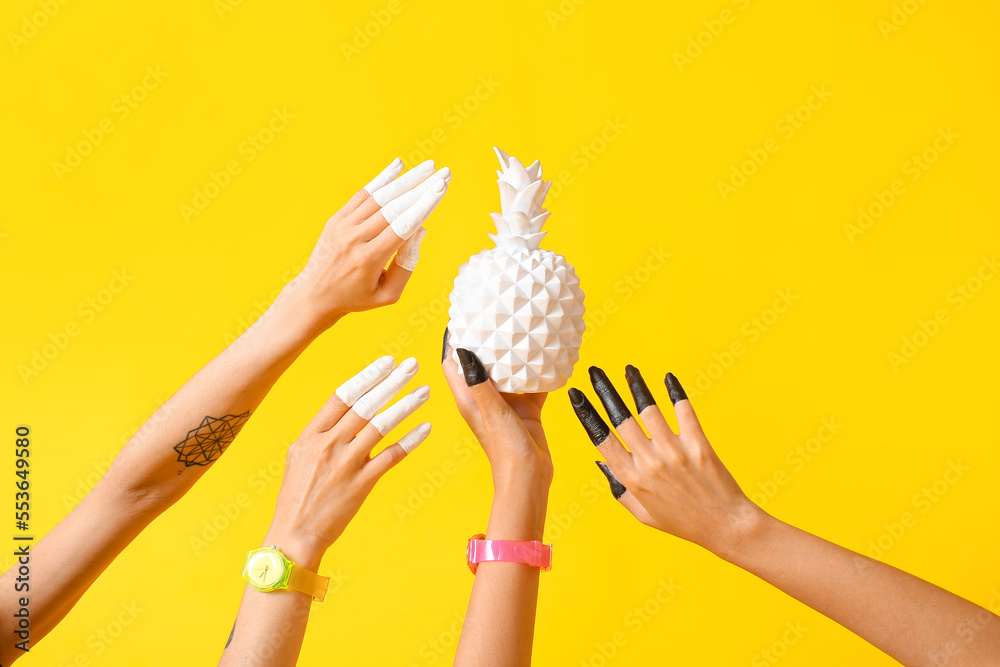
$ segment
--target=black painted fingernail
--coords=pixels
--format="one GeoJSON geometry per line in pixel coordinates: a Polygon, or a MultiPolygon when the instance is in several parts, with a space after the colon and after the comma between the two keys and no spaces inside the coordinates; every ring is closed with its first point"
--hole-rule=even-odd
{"type": "Polygon", "coordinates": [[[637,413],[641,415],[644,409],[651,406],[655,406],[656,402],[642,376],[637,368],[631,365],[626,365],[626,377],[628,384],[636,405],[637,413]]]}
{"type": "Polygon", "coordinates": [[[595,462],[608,481],[614,498],[618,500],[627,490],[612,473],[610,469],[605,463],[598,461],[595,462]]]}
{"type": "Polygon", "coordinates": [[[674,405],[679,401],[688,399],[685,391],[677,379],[673,374],[668,372],[665,378],[665,384],[668,390],[669,397],[674,405]]]}
{"type": "Polygon", "coordinates": [[[442,356],[441,361],[444,362],[448,355],[450,335],[450,330],[446,327],[443,338],[442,349],[442,356]]]}
{"type": "Polygon", "coordinates": [[[573,407],[578,418],[595,446],[604,442],[610,433],[610,429],[584,394],[575,388],[571,388],[568,392],[573,407]]]}
{"type": "Polygon", "coordinates": [[[464,376],[468,386],[472,387],[488,380],[488,374],[484,366],[475,354],[463,348],[457,348],[457,352],[463,371],[464,376]]]}
{"type": "Polygon", "coordinates": [[[593,365],[589,370],[590,377],[594,388],[607,412],[613,427],[617,428],[620,424],[631,417],[631,413],[603,370],[593,365]]]}

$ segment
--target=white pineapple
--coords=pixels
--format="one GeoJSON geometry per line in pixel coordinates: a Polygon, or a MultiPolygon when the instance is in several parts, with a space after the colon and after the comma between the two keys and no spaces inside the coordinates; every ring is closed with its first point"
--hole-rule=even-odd
{"type": "Polygon", "coordinates": [[[498,234],[488,234],[497,247],[481,251],[460,267],[450,298],[449,316],[452,348],[468,348],[478,356],[501,392],[528,393],[552,391],[566,384],[577,361],[584,330],[584,295],[574,268],[559,254],[538,247],[545,233],[541,229],[550,213],[541,206],[552,182],[541,180],[542,169],[538,161],[525,168],[520,161],[495,148],[503,170],[497,170],[502,214],[491,213],[498,234]]]}

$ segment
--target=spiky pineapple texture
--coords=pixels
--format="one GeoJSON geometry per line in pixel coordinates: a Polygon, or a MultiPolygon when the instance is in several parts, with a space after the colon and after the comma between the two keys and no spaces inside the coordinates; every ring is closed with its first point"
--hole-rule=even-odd
{"type": "Polygon", "coordinates": [[[470,349],[481,359],[500,391],[512,393],[530,393],[552,391],[566,384],[577,361],[584,330],[584,295],[574,268],[562,255],[538,247],[545,234],[541,229],[550,213],[541,207],[552,181],[542,181],[542,168],[537,160],[527,167],[501,150],[495,149],[502,169],[497,171],[502,213],[490,213],[498,233],[489,235],[497,247],[483,250],[461,266],[450,297],[449,326],[452,347],[470,349]]]}

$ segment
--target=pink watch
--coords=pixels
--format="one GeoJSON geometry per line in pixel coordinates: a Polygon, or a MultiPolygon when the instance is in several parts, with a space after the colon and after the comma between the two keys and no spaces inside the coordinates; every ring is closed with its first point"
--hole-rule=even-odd
{"type": "Polygon", "coordinates": [[[513,562],[541,568],[541,572],[551,570],[552,556],[552,544],[546,545],[538,541],[485,540],[485,534],[476,534],[469,539],[467,550],[467,561],[470,569],[475,575],[479,563],[492,561],[513,562]]]}

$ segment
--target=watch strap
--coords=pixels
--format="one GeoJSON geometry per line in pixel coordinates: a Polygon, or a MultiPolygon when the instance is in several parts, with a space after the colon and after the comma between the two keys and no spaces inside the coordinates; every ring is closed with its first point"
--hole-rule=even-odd
{"type": "Polygon", "coordinates": [[[540,568],[542,572],[551,569],[552,559],[552,544],[547,545],[539,541],[487,540],[483,534],[478,534],[469,539],[467,551],[468,564],[473,573],[477,571],[479,563],[492,561],[497,562],[510,562],[519,563],[540,568]]]}
{"type": "Polygon", "coordinates": [[[330,579],[322,576],[294,563],[289,561],[291,568],[288,581],[288,588],[294,590],[306,593],[312,596],[314,600],[320,602],[324,601],[327,592],[330,579]]]}

